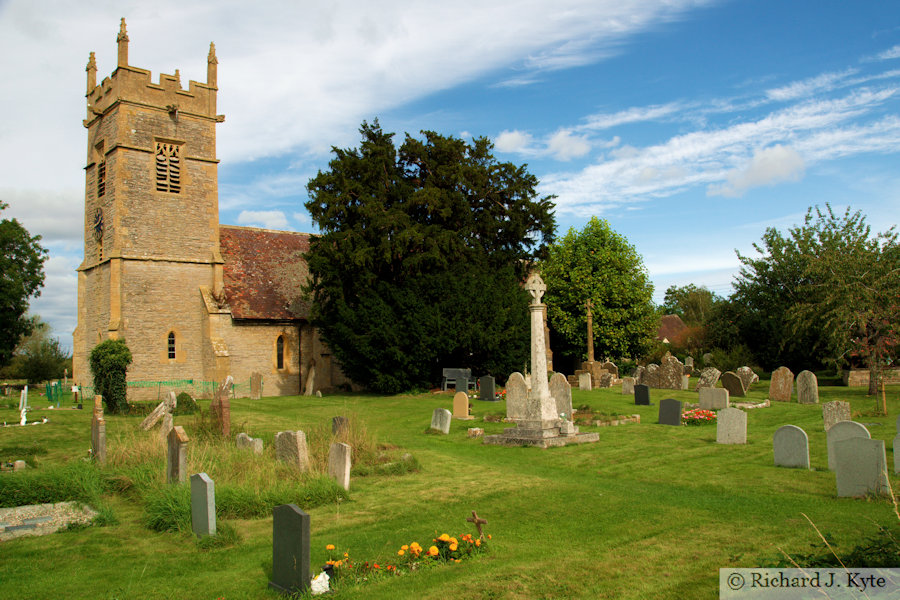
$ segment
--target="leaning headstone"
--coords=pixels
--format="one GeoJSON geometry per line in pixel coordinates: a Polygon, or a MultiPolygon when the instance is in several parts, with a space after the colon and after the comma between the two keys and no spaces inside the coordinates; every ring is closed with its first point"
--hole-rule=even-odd
{"type": "Polygon", "coordinates": [[[864,497],[869,495],[882,496],[891,496],[890,487],[887,474],[885,444],[884,440],[875,440],[864,438],[850,438],[834,443],[835,467],[837,490],[837,497],[864,497]]]}
{"type": "Polygon", "coordinates": [[[831,471],[836,469],[836,454],[835,447],[837,443],[852,438],[863,438],[870,439],[871,435],[868,429],[860,423],[852,421],[841,421],[834,424],[826,433],[826,438],[828,461],[828,467],[831,471]]]}
{"type": "Polygon", "coordinates": [[[819,399],[818,394],[817,377],[810,371],[806,370],[800,372],[797,377],[797,392],[799,404],[809,404],[818,403],[819,399]]]}
{"type": "Polygon", "coordinates": [[[770,401],[791,402],[794,380],[794,374],[786,367],[782,366],[772,372],[769,390],[769,397],[770,401]]]}
{"type": "Polygon", "coordinates": [[[167,413],[171,413],[175,405],[175,395],[173,391],[170,391],[166,399],[159,403],[149,415],[143,420],[139,426],[141,430],[147,431],[151,428],[167,413]]]}
{"type": "Polygon", "coordinates": [[[216,534],[215,500],[214,481],[205,473],[199,473],[190,476],[191,488],[191,524],[193,533],[202,538],[216,534]]]}
{"type": "Polygon", "coordinates": [[[526,416],[526,408],[527,388],[525,380],[522,374],[518,372],[514,372],[510,376],[507,382],[506,388],[507,392],[507,418],[512,421],[516,421],[522,419],[526,416]]]}
{"type": "Polygon", "coordinates": [[[823,414],[824,428],[826,432],[836,423],[842,421],[851,421],[851,411],[850,402],[834,401],[822,404],[823,414]]]}
{"type": "Polygon", "coordinates": [[[455,393],[453,400],[453,418],[464,420],[470,420],[475,418],[469,415],[469,401],[467,393],[463,391],[460,391],[455,393]]]}
{"type": "Polygon", "coordinates": [[[774,465],[792,468],[810,468],[808,437],[804,430],[794,425],[785,425],[777,430],[773,437],[773,443],[774,465]]]}
{"type": "Polygon", "coordinates": [[[226,437],[230,437],[230,427],[231,423],[230,412],[230,396],[233,385],[233,378],[229,374],[219,387],[213,400],[210,405],[210,409],[213,415],[217,427],[222,436],[226,437]]]}
{"type": "Polygon", "coordinates": [[[263,382],[262,374],[254,371],[251,375],[250,384],[250,396],[251,400],[258,400],[261,398],[262,388],[262,380],[263,382]]]}
{"type": "Polygon", "coordinates": [[[634,394],[635,382],[635,377],[626,377],[622,379],[622,388],[621,393],[624,395],[629,395],[634,394]]]}
{"type": "Polygon", "coordinates": [[[665,389],[681,390],[684,373],[684,366],[678,358],[666,352],[666,355],[662,358],[658,373],[659,377],[658,387],[665,389]]]}
{"type": "Polygon", "coordinates": [[[328,474],[341,486],[346,490],[349,490],[351,463],[351,455],[352,451],[351,446],[345,443],[336,442],[331,444],[328,457],[328,474]]]}
{"type": "Polygon", "coordinates": [[[276,506],[273,511],[273,556],[272,579],[268,586],[284,594],[300,594],[310,587],[310,516],[294,504],[276,506]]]}
{"type": "Polygon", "coordinates": [[[336,416],[332,418],[332,431],[333,435],[341,435],[342,433],[346,433],[349,429],[349,419],[344,416],[336,416]]]}
{"type": "Polygon", "coordinates": [[[730,396],[735,397],[745,397],[745,391],[743,383],[740,377],[734,372],[729,371],[722,374],[720,379],[724,388],[728,390],[730,396]]]}
{"type": "Polygon", "coordinates": [[[698,389],[699,397],[699,408],[706,410],[720,410],[729,407],[729,393],[727,389],[723,388],[713,388],[706,387],[698,389]]]}
{"type": "Polygon", "coordinates": [[[174,426],[173,416],[171,412],[166,412],[163,417],[162,422],[159,433],[160,439],[162,443],[166,443],[169,433],[174,426]]]}
{"type": "Polygon", "coordinates": [[[720,444],[746,444],[747,436],[747,413],[739,409],[733,408],[726,408],[719,411],[717,415],[717,431],[716,442],[720,444]]]}
{"type": "Polygon", "coordinates": [[[614,379],[619,379],[619,372],[618,368],[615,364],[610,361],[606,361],[599,366],[607,372],[611,374],[614,379]]]}
{"type": "Polygon", "coordinates": [[[758,375],[748,366],[742,366],[735,371],[736,375],[742,380],[744,391],[749,391],[751,385],[759,381],[758,375]]]}
{"type": "Polygon", "coordinates": [[[283,431],[277,433],[274,440],[276,459],[292,466],[299,472],[306,472],[309,468],[309,455],[306,436],[302,430],[296,431],[283,431]]]}
{"type": "Polygon", "coordinates": [[[658,419],[659,424],[680,426],[682,424],[681,420],[682,410],[682,402],[674,399],[664,399],[660,401],[658,419]]]}
{"type": "Polygon", "coordinates": [[[634,386],[635,405],[641,405],[650,406],[650,400],[649,385],[639,384],[634,386]]]}
{"type": "Polygon", "coordinates": [[[184,483],[187,477],[187,446],[189,439],[182,426],[176,426],[169,432],[168,439],[167,466],[167,483],[172,484],[184,483]]]}
{"type": "Polygon", "coordinates": [[[102,396],[96,395],[94,398],[94,407],[91,425],[91,434],[92,456],[94,460],[100,464],[105,464],[106,456],[106,430],[102,400],[102,396]]]}
{"type": "Polygon", "coordinates": [[[566,378],[562,373],[554,373],[549,382],[549,389],[550,395],[555,401],[557,415],[564,414],[566,419],[572,419],[572,396],[571,387],[566,378]]]}
{"type": "Polygon", "coordinates": [[[701,371],[698,383],[695,389],[699,389],[705,387],[714,387],[719,379],[721,372],[717,369],[713,367],[707,367],[701,371]]]}
{"type": "Polygon", "coordinates": [[[479,379],[480,399],[484,401],[496,401],[496,387],[495,378],[490,375],[484,375],[479,379]]]}
{"type": "Polygon", "coordinates": [[[439,431],[444,434],[449,434],[449,432],[452,415],[447,409],[441,408],[435,408],[433,414],[430,428],[439,431]]]}
{"type": "Polygon", "coordinates": [[[239,433],[236,437],[236,447],[240,449],[251,449],[255,454],[260,455],[263,453],[263,441],[259,438],[253,438],[245,433],[239,433]]]}
{"type": "Polygon", "coordinates": [[[584,391],[590,391],[592,388],[591,374],[588,372],[581,372],[578,376],[579,390],[584,391]]]}

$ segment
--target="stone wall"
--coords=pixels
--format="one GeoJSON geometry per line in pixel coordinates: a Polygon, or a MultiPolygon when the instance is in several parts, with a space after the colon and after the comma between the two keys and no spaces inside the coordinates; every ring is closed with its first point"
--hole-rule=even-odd
{"type": "MultiPolygon", "coordinates": [[[[870,374],[868,369],[843,370],[842,376],[844,385],[851,387],[868,387],[870,374]]],[[[887,385],[900,383],[900,368],[889,368],[884,370],[884,380],[887,385]]]]}

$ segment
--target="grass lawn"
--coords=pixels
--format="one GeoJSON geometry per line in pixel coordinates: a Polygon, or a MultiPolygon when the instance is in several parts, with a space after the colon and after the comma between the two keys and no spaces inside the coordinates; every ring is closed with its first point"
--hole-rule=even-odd
{"type": "MultiPolygon", "coordinates": [[[[434,408],[452,406],[452,395],[283,397],[232,401],[232,430],[265,439],[266,456],[226,460],[215,447],[190,455],[191,472],[206,470],[216,482],[217,493],[228,486],[216,477],[239,479],[242,486],[268,481],[291,482],[297,477],[273,464],[271,442],[278,430],[330,431],[331,416],[344,415],[366,428],[370,437],[418,460],[421,470],[400,475],[375,474],[352,478],[348,499],[305,506],[303,497],[294,501],[311,514],[314,576],[326,559],[325,545],[332,544],[355,559],[391,564],[400,546],[415,541],[427,548],[438,534],[475,533],[467,519],[473,509],[490,522],[484,529],[492,535],[490,552],[471,560],[357,585],[343,585],[334,598],[635,598],[718,598],[718,568],[770,566],[784,552],[801,555],[822,544],[804,514],[842,550],[850,549],[883,525],[897,523],[893,504],[887,499],[837,499],[834,473],[828,471],[821,405],[780,404],[748,411],[748,445],[717,446],[715,426],[671,427],[656,424],[659,401],[667,397],[696,402],[696,392],[651,390],[652,407],[634,406],[632,397],[615,390],[573,391],[573,405],[589,404],[597,413],[641,414],[641,424],[580,428],[599,432],[600,442],[547,450],[488,446],[466,436],[468,427],[484,427],[486,434],[500,433],[508,424],[482,421],[485,414],[505,413],[505,403],[474,401],[474,421],[453,421],[449,436],[425,434],[434,408]],[[772,436],[784,424],[800,425],[810,437],[811,471],[773,467],[772,436]]],[[[101,500],[117,523],[0,543],[0,598],[135,598],[208,599],[277,598],[267,587],[272,563],[272,516],[219,519],[241,538],[237,544],[201,549],[188,531],[158,532],[146,527],[147,499],[141,490],[163,488],[164,460],[157,431],[137,432],[141,417],[107,416],[108,452],[114,463],[101,470],[110,485],[101,500]]],[[[49,417],[49,424],[0,428],[0,460],[15,460],[16,447],[39,446],[33,476],[88,455],[91,410],[40,409],[48,404],[34,397],[29,420],[49,417]]],[[[850,401],[855,420],[868,424],[873,438],[886,440],[889,466],[900,403],[900,386],[888,387],[888,417],[869,416],[876,404],[861,388],[820,387],[820,402],[850,401]]],[[[0,422],[18,422],[14,404],[0,409],[0,422]]],[[[751,400],[765,400],[768,382],[759,382],[749,394],[751,400]]],[[[191,415],[175,418],[194,440],[191,415]]],[[[328,440],[311,434],[311,449],[326,448],[328,440]]],[[[28,481],[18,473],[1,473],[9,481],[28,481]]]]}

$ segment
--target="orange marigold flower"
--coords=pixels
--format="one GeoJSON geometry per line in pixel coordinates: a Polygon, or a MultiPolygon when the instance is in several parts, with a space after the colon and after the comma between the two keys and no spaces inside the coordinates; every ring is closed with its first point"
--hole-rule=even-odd
{"type": "Polygon", "coordinates": [[[401,546],[401,549],[404,550],[404,551],[409,549],[409,547],[408,545],[405,545],[401,546]]]}
{"type": "Polygon", "coordinates": [[[476,542],[475,543],[476,547],[480,547],[481,543],[481,541],[482,540],[478,539],[474,541],[476,542]]]}
{"type": "Polygon", "coordinates": [[[457,538],[453,537],[452,536],[449,540],[451,544],[458,544],[458,542],[457,538]]]}
{"type": "Polygon", "coordinates": [[[459,546],[455,543],[451,543],[449,547],[450,550],[452,551],[456,551],[458,547],[459,546]]]}
{"type": "Polygon", "coordinates": [[[459,563],[461,562],[461,559],[454,559],[453,558],[454,562],[459,563]]]}
{"type": "Polygon", "coordinates": [[[427,554],[431,556],[437,556],[439,553],[439,549],[435,546],[431,546],[429,549],[427,554]]]}
{"type": "Polygon", "coordinates": [[[331,544],[327,544],[325,548],[326,550],[330,551],[335,549],[335,546],[331,544]]]}
{"type": "Polygon", "coordinates": [[[489,533],[488,535],[488,539],[492,539],[492,537],[489,533]]]}
{"type": "Polygon", "coordinates": [[[346,551],[344,554],[345,559],[346,558],[350,556],[349,555],[346,551]]]}
{"type": "Polygon", "coordinates": [[[405,553],[406,552],[402,549],[397,552],[398,556],[403,556],[405,553]]]}
{"type": "Polygon", "coordinates": [[[438,539],[438,540],[446,542],[450,540],[450,538],[448,534],[444,533],[438,539]]]}

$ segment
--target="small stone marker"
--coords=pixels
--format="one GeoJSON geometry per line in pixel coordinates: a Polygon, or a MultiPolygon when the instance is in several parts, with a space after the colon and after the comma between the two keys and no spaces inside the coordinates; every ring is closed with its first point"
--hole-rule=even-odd
{"type": "Polygon", "coordinates": [[[476,438],[480,437],[484,435],[484,428],[469,428],[467,431],[467,437],[472,438],[476,438]]]}
{"type": "Polygon", "coordinates": [[[622,389],[621,391],[623,395],[630,395],[634,394],[635,381],[635,377],[626,377],[622,379],[622,389]]]}
{"type": "Polygon", "coordinates": [[[694,364],[694,360],[692,356],[687,356],[685,359],[684,364],[685,368],[691,370],[687,373],[691,373],[693,372],[694,364]]]}
{"type": "Polygon", "coordinates": [[[591,374],[588,372],[580,372],[578,378],[579,390],[584,391],[589,391],[592,389],[592,385],[591,374]]]}
{"type": "Polygon", "coordinates": [[[191,521],[193,533],[202,538],[216,534],[215,499],[215,488],[213,480],[205,473],[199,473],[190,476],[191,488],[191,521]]]}
{"type": "Polygon", "coordinates": [[[279,505],[273,509],[273,564],[272,579],[268,586],[284,594],[294,594],[301,593],[310,587],[310,516],[294,504],[279,505]]]}
{"type": "Polygon", "coordinates": [[[168,437],[167,470],[167,483],[172,484],[176,484],[185,482],[187,477],[187,467],[186,462],[187,456],[187,444],[189,440],[182,426],[175,426],[169,433],[168,437]]]}
{"type": "Polygon", "coordinates": [[[455,393],[453,400],[453,418],[464,420],[471,420],[475,417],[469,416],[469,401],[467,393],[463,391],[460,391],[455,393]]]}
{"type": "Polygon", "coordinates": [[[467,522],[473,523],[478,531],[479,539],[484,540],[484,534],[482,529],[482,525],[488,524],[487,520],[479,518],[476,511],[472,510],[472,517],[466,518],[467,522]]]}
{"type": "Polygon", "coordinates": [[[677,400],[667,398],[660,401],[658,419],[659,424],[679,426],[683,423],[681,422],[682,408],[682,402],[677,400]]]}
{"type": "Polygon", "coordinates": [[[346,490],[349,490],[352,449],[350,445],[340,442],[336,442],[331,444],[328,457],[328,474],[340,485],[346,490]]]}
{"type": "Polygon", "coordinates": [[[733,408],[726,408],[719,411],[717,417],[717,431],[716,442],[720,444],[746,444],[747,436],[747,413],[739,409],[733,408]]]}
{"type": "Polygon", "coordinates": [[[240,449],[248,448],[258,455],[262,455],[264,448],[263,442],[261,438],[253,438],[243,432],[236,435],[236,447],[240,449]]]}
{"type": "Polygon", "coordinates": [[[106,456],[106,431],[102,400],[102,396],[96,395],[94,398],[94,407],[91,425],[91,433],[92,455],[93,459],[102,465],[105,464],[106,456]]]}
{"type": "Polygon", "coordinates": [[[25,460],[15,460],[13,470],[16,471],[21,471],[26,469],[27,468],[27,464],[25,460]]]}
{"type": "Polygon", "coordinates": [[[252,400],[258,400],[261,398],[262,388],[262,380],[263,382],[262,374],[257,372],[251,373],[250,388],[250,396],[252,400]]]}
{"type": "Polygon", "coordinates": [[[868,429],[860,423],[852,421],[840,421],[832,426],[826,433],[826,437],[828,461],[828,468],[835,471],[836,463],[835,445],[841,441],[852,438],[861,438],[870,439],[871,435],[868,429]]]}
{"type": "Polygon", "coordinates": [[[804,430],[794,425],[785,425],[777,430],[773,437],[774,466],[810,469],[808,437],[804,430]]]}
{"type": "Polygon", "coordinates": [[[230,396],[233,385],[233,378],[229,374],[219,387],[213,401],[210,405],[210,409],[213,415],[221,434],[225,437],[230,437],[230,428],[231,424],[230,411],[230,396]]]}
{"type": "Polygon", "coordinates": [[[851,421],[851,411],[849,402],[834,401],[822,404],[823,414],[824,428],[826,432],[836,423],[842,421],[851,421]]]}
{"type": "Polygon", "coordinates": [[[699,408],[706,410],[720,410],[729,407],[729,391],[724,388],[717,388],[703,387],[698,389],[699,397],[699,408]]]}
{"type": "Polygon", "coordinates": [[[797,392],[799,404],[811,404],[819,402],[817,379],[813,372],[806,370],[800,372],[797,376],[797,392]]]}
{"type": "Polygon", "coordinates": [[[639,384],[634,386],[635,405],[640,405],[647,406],[651,405],[650,400],[649,385],[639,384]]]}
{"type": "Polygon", "coordinates": [[[699,389],[705,387],[714,387],[722,373],[717,369],[713,367],[707,367],[701,371],[696,389],[699,389]]]}
{"type": "Polygon", "coordinates": [[[344,416],[336,416],[332,418],[332,433],[336,436],[348,433],[349,431],[349,419],[344,416]]]}
{"type": "Polygon", "coordinates": [[[513,421],[523,419],[526,415],[527,386],[523,375],[519,372],[515,372],[510,375],[506,385],[507,395],[506,401],[507,403],[507,418],[513,421]]]}
{"type": "Polygon", "coordinates": [[[879,496],[890,496],[890,489],[886,466],[885,441],[857,437],[842,440],[834,443],[837,492],[838,497],[862,497],[872,494],[879,496]]]}
{"type": "Polygon", "coordinates": [[[728,371],[721,375],[721,380],[723,388],[727,389],[731,397],[745,397],[745,391],[743,383],[740,377],[735,372],[728,371]]]}
{"type": "Polygon", "coordinates": [[[301,429],[297,431],[283,431],[276,434],[274,442],[276,455],[276,459],[292,466],[299,472],[306,472],[309,468],[309,456],[307,442],[305,434],[301,429]]]}
{"type": "Polygon", "coordinates": [[[572,415],[572,398],[571,387],[566,378],[562,373],[554,373],[549,382],[549,389],[550,395],[555,401],[557,415],[564,414],[566,419],[571,419],[572,415]]]}
{"type": "Polygon", "coordinates": [[[484,375],[479,379],[480,399],[484,401],[496,401],[496,387],[495,378],[490,375],[484,375]]]}
{"type": "Polygon", "coordinates": [[[431,422],[431,429],[439,431],[444,434],[449,434],[449,432],[452,415],[447,409],[441,408],[436,408],[434,410],[431,422]]]}
{"type": "Polygon", "coordinates": [[[782,366],[772,372],[769,390],[769,399],[773,401],[790,402],[792,395],[794,379],[793,373],[786,367],[782,366]]]}

